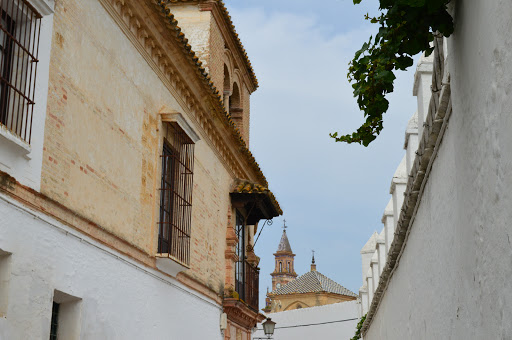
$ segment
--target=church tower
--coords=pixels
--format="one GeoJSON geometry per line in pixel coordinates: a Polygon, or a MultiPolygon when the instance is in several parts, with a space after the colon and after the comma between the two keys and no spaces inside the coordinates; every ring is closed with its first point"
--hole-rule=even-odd
{"type": "Polygon", "coordinates": [[[274,253],[275,259],[275,270],[271,273],[272,279],[272,292],[279,288],[283,286],[289,282],[294,280],[297,276],[297,275],[294,269],[294,260],[295,254],[293,254],[286,232],[286,225],[283,226],[283,233],[276,253],[274,253]]]}

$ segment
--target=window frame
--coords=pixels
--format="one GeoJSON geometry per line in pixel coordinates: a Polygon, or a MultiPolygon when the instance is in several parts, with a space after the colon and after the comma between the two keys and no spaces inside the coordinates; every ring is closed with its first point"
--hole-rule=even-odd
{"type": "Polygon", "coordinates": [[[162,148],[160,199],[158,230],[157,253],[164,254],[187,267],[190,263],[190,251],[193,185],[194,143],[180,126],[174,123],[167,123],[167,129],[162,148]]]}
{"type": "Polygon", "coordinates": [[[29,145],[32,140],[32,133],[37,76],[37,69],[39,62],[40,39],[41,35],[42,15],[28,0],[8,0],[3,2],[0,11],[0,31],[3,35],[0,44],[0,125],[10,133],[29,145]]]}

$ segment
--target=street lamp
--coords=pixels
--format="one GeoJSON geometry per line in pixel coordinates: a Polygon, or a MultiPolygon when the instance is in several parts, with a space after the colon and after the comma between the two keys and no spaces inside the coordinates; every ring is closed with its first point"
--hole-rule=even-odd
{"type": "Polygon", "coordinates": [[[265,335],[270,339],[270,338],[274,333],[274,331],[276,323],[271,320],[271,318],[267,318],[265,322],[262,324],[265,335]]]}

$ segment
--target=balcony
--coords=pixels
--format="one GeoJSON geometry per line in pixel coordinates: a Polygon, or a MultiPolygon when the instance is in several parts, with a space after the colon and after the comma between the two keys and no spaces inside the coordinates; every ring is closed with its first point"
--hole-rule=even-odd
{"type": "Polygon", "coordinates": [[[247,260],[236,262],[235,291],[239,294],[239,299],[246,303],[249,307],[257,311],[259,310],[259,269],[248,262],[247,260]]]}

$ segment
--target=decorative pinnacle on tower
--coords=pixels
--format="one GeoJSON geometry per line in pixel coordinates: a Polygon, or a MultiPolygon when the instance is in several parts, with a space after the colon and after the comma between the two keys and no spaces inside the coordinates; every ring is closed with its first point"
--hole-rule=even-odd
{"type": "Polygon", "coordinates": [[[315,250],[312,250],[312,258],[311,271],[316,271],[316,267],[315,260],[314,256],[315,250]]]}
{"type": "Polygon", "coordinates": [[[281,287],[282,286],[295,279],[297,276],[294,269],[294,260],[295,254],[293,254],[287,235],[286,230],[287,227],[286,222],[284,219],[282,229],[283,227],[283,233],[276,253],[274,253],[275,259],[275,270],[271,273],[272,279],[272,291],[281,287]]]}

